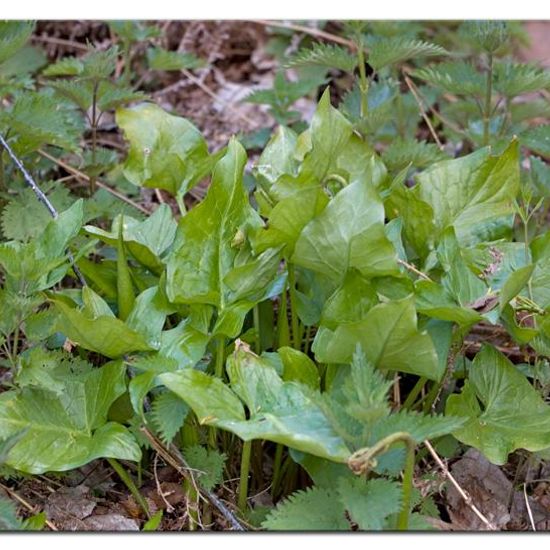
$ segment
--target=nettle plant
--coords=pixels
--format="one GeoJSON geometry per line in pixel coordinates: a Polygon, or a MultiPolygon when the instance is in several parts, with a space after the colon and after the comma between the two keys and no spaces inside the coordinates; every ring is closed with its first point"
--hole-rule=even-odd
{"type": "MultiPolygon", "coordinates": [[[[365,530],[430,528],[425,516],[438,515],[433,502],[413,486],[418,447],[427,439],[452,438],[480,450],[494,464],[504,464],[517,448],[535,452],[550,448],[550,409],[540,392],[539,373],[548,369],[550,232],[545,228],[549,183],[547,163],[533,156],[523,170],[522,149],[544,154],[544,126],[516,132],[513,97],[548,87],[547,73],[515,64],[495,64],[494,58],[505,40],[505,25],[478,24],[470,31],[488,64],[475,80],[485,84],[486,102],[467,124],[468,144],[459,158],[448,158],[450,149],[415,141],[419,116],[391,119],[396,103],[406,114],[415,100],[412,85],[406,93],[399,88],[401,63],[423,55],[446,56],[442,47],[408,38],[379,38],[353,23],[356,55],[326,46],[299,55],[292,63],[324,63],[337,57],[343,70],[359,69],[357,85],[338,110],[325,89],[309,127],[299,134],[285,124],[278,127],[255,164],[253,195],[243,183],[248,154],[235,138],[223,150],[211,153],[198,128],[148,101],[124,106],[140,97],[124,83],[110,81],[117,51],[96,52],[49,66],[47,87],[37,92],[16,81],[5,93],[9,104],[0,117],[4,150],[3,240],[0,245],[2,319],[0,325],[4,392],[0,393],[0,439],[5,440],[5,475],[64,472],[106,457],[149,516],[149,509],[120,459],[146,466],[151,447],[172,465],[178,460],[196,474],[184,482],[189,504],[189,528],[196,528],[213,505],[235,529],[241,526],[212,491],[237,472],[239,514],[252,523],[273,530],[365,530]],[[114,171],[134,186],[166,190],[178,201],[179,216],[165,203],[147,217],[126,208],[101,225],[97,196],[78,200],[55,181],[48,184],[50,198],[58,197],[60,213],[35,233],[14,226],[14,200],[22,207],[33,196],[14,161],[21,155],[37,177],[51,172],[51,165],[32,164],[32,153],[47,145],[78,153],[79,141],[62,142],[87,116],[93,139],[87,179],[93,183],[101,153],[92,147],[97,114],[116,106],[116,121],[129,145],[127,157],[114,171]],[[477,324],[503,328],[529,360],[517,366],[493,346],[485,344],[470,362],[462,344],[477,324]],[[17,102],[57,102],[55,92],[69,98],[51,113],[54,134],[18,124],[26,111],[17,102]],[[263,454],[272,459],[271,490],[278,507],[249,513],[249,482],[264,478],[263,454]],[[211,178],[205,199],[186,210],[182,196],[204,178],[211,178]],[[529,75],[531,84],[514,87],[501,71],[529,75]],[[299,485],[298,466],[309,475],[314,486],[299,485]],[[403,139],[377,153],[394,136],[403,139]],[[364,56],[376,73],[365,74],[364,56]],[[480,140],[495,146],[475,148],[480,140]]],[[[0,54],[13,55],[27,40],[30,27],[18,23],[1,27],[0,54]]],[[[439,64],[409,72],[416,79],[447,70],[439,64]]],[[[478,99],[462,78],[466,102],[478,99]]],[[[443,126],[448,143],[454,147],[453,127],[443,126]]]]}

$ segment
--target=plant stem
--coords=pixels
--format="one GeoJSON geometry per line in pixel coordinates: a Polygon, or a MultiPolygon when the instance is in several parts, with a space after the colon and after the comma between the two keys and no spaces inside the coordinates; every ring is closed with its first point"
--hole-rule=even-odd
{"type": "Polygon", "coordinates": [[[240,479],[238,501],[238,508],[243,515],[247,509],[248,481],[250,464],[252,441],[250,440],[243,442],[240,470],[240,479]]]}
{"type": "MultiPolygon", "coordinates": [[[[188,510],[189,514],[189,530],[192,531],[196,530],[199,523],[198,504],[198,492],[192,482],[188,478],[184,478],[183,483],[183,487],[187,497],[189,504],[188,510]]],[[[188,446],[192,446],[198,444],[198,434],[196,428],[192,423],[188,417],[181,429],[182,449],[188,446]]]]}
{"type": "Polygon", "coordinates": [[[186,209],[184,201],[184,197],[182,193],[178,192],[175,197],[176,198],[176,202],[178,206],[180,213],[182,217],[186,215],[186,209]]]}
{"type": "Polygon", "coordinates": [[[406,462],[403,477],[402,502],[402,509],[398,517],[397,526],[398,530],[407,530],[409,518],[411,501],[414,468],[415,462],[415,451],[416,443],[409,433],[405,432],[395,432],[377,442],[374,446],[361,449],[351,455],[348,460],[348,465],[355,475],[362,475],[368,473],[369,470],[376,466],[376,457],[380,454],[384,453],[394,444],[398,442],[404,442],[407,448],[406,462]]]}
{"type": "Polygon", "coordinates": [[[360,107],[360,117],[363,118],[367,116],[368,112],[368,92],[369,86],[368,79],[366,74],[363,41],[361,37],[358,37],[356,45],[357,49],[357,56],[359,72],[360,107]]]}
{"type": "Polygon", "coordinates": [[[413,479],[415,460],[415,442],[410,438],[406,438],[405,441],[407,449],[405,469],[403,475],[402,509],[398,517],[397,526],[398,530],[407,530],[408,526],[411,502],[413,479]]]}
{"type": "Polygon", "coordinates": [[[93,196],[96,187],[95,182],[96,178],[95,174],[96,164],[97,136],[97,97],[99,82],[97,81],[93,85],[92,106],[91,128],[92,134],[92,171],[89,182],[90,186],[90,196],[93,196]]]}
{"type": "Polygon", "coordinates": [[[4,151],[0,149],[0,191],[2,191],[6,190],[5,181],[4,166],[3,155],[4,151]]]}
{"type": "Polygon", "coordinates": [[[490,141],[489,134],[491,115],[492,84],[493,74],[493,54],[489,52],[488,57],[488,67],[485,100],[483,122],[483,142],[485,146],[489,145],[490,141]]]}
{"type": "Polygon", "coordinates": [[[297,313],[297,308],[295,290],[295,274],[294,265],[287,261],[288,273],[289,287],[291,311],[292,342],[295,349],[300,350],[301,346],[300,335],[300,330],[299,319],[297,313]]]}
{"type": "Polygon", "coordinates": [[[402,410],[403,409],[407,410],[411,408],[418,395],[419,395],[425,385],[427,381],[427,377],[420,377],[417,382],[413,388],[410,392],[402,406],[402,410]]]}
{"type": "Polygon", "coordinates": [[[278,443],[276,446],[274,461],[273,466],[273,475],[272,482],[271,495],[273,499],[276,497],[278,491],[281,478],[281,469],[282,459],[284,448],[282,444],[278,443]]]}
{"type": "Polygon", "coordinates": [[[286,289],[282,293],[279,308],[277,320],[277,333],[278,347],[290,346],[290,338],[288,321],[287,310],[287,294],[286,289]]]}
{"type": "MultiPolygon", "coordinates": [[[[214,373],[217,378],[222,379],[223,377],[224,360],[225,346],[225,339],[222,335],[217,339],[216,352],[215,371],[214,373]]],[[[217,445],[217,431],[215,427],[211,427],[209,434],[209,445],[212,449],[216,449],[217,445]]]]}
{"type": "Polygon", "coordinates": [[[131,477],[117,460],[111,458],[107,458],[108,462],[115,471],[126,486],[130,491],[136,501],[144,511],[149,520],[151,516],[147,503],[139,491],[131,477]]]}
{"type": "Polygon", "coordinates": [[[260,305],[256,304],[253,309],[253,320],[255,332],[255,336],[254,341],[256,354],[260,355],[261,351],[261,344],[260,323],[259,306],[260,305]]]}

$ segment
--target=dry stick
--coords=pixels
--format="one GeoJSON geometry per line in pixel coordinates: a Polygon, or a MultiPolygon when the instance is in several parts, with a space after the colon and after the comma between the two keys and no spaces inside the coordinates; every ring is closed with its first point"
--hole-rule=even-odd
{"type": "MultiPolygon", "coordinates": [[[[36,514],[36,507],[34,507],[17,494],[17,493],[8,487],[1,483],[0,482],[0,487],[7,492],[10,496],[16,500],[22,505],[29,511],[34,514],[36,514]]],[[[45,524],[53,531],[58,531],[57,527],[50,521],[46,519],[45,524]]]]}
{"type": "MultiPolygon", "coordinates": [[[[451,121],[439,113],[435,108],[428,104],[428,108],[433,115],[441,122],[447,126],[452,130],[460,135],[467,136],[466,132],[460,128],[455,124],[451,121]]],[[[418,89],[409,78],[409,83],[413,86],[419,98],[422,99],[422,95],[418,89]]],[[[410,76],[410,74],[406,68],[403,68],[404,75],[410,76]]],[[[448,96],[445,94],[446,99],[450,100],[448,96]]]]}
{"type": "Polygon", "coordinates": [[[486,518],[473,503],[471,497],[463,490],[441,459],[428,440],[424,440],[424,444],[445,475],[453,485],[465,502],[470,508],[486,526],[489,530],[494,531],[498,530],[495,525],[486,518]]]}
{"type": "MultiPolygon", "coordinates": [[[[58,213],[54,206],[38,186],[32,177],[28,172],[22,163],[15,154],[2,135],[0,133],[0,144],[6,151],[8,155],[17,168],[21,173],[26,183],[33,191],[38,199],[47,209],[53,218],[57,220],[58,213]]],[[[67,250],[67,256],[72,266],[74,273],[79,280],[82,286],[86,286],[86,282],[82,274],[76,265],[74,258],[71,252],[67,250]]]]}
{"type": "MultiPolygon", "coordinates": [[[[114,196],[146,214],[152,214],[149,210],[127,197],[123,194],[110,187],[106,184],[98,180],[94,183],[99,187],[106,190],[114,196]]],[[[42,150],[38,150],[39,154],[45,158],[53,162],[68,172],[86,181],[90,180],[89,176],[79,170],[56,158],[42,150]]]]}
{"type": "Polygon", "coordinates": [[[316,37],[321,38],[350,47],[355,50],[356,44],[352,41],[344,38],[327,32],[316,28],[293,24],[280,21],[259,20],[255,20],[250,22],[265,26],[278,27],[305,33],[316,37]]]}
{"type": "Polygon", "coordinates": [[[419,270],[413,265],[405,261],[398,258],[397,263],[401,265],[421,278],[428,281],[432,281],[432,279],[427,275],[419,270]]]}
{"type": "Polygon", "coordinates": [[[526,489],[526,483],[524,483],[523,486],[523,490],[525,502],[528,514],[533,531],[537,531],[534,520],[530,504],[529,503],[527,494],[526,489]]]}
{"type": "Polygon", "coordinates": [[[69,40],[59,38],[55,37],[43,36],[34,36],[30,39],[33,41],[37,41],[45,43],[49,43],[57,45],[72,47],[74,49],[78,49],[84,51],[89,51],[89,48],[84,44],[77,42],[69,40]]]}
{"type": "Polygon", "coordinates": [[[142,426],[141,431],[150,442],[155,451],[170,465],[175,469],[186,479],[192,482],[199,494],[203,493],[210,503],[215,506],[218,510],[236,531],[246,531],[229,509],[210,491],[205,490],[197,486],[193,476],[190,474],[191,470],[183,457],[176,448],[172,445],[169,451],[145,426],[142,426]]]}
{"type": "Polygon", "coordinates": [[[417,92],[414,85],[410,79],[404,71],[403,75],[406,83],[414,98],[417,103],[422,116],[428,127],[432,136],[440,149],[443,151],[444,147],[436,133],[432,125],[430,120],[427,115],[423,105],[422,101],[417,92]]]}

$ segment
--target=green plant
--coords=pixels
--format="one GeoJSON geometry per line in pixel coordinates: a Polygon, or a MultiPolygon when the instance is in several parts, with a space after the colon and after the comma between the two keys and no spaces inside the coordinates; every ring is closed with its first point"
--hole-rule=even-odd
{"type": "MultiPolygon", "coordinates": [[[[161,518],[140,495],[140,486],[119,460],[139,462],[139,473],[154,451],[181,475],[189,504],[188,527],[194,530],[217,514],[235,530],[243,526],[217,495],[230,489],[242,519],[272,530],[368,530],[429,528],[424,516],[438,514],[432,500],[419,497],[412,481],[421,474],[422,443],[442,437],[478,449],[494,464],[504,464],[514,451],[537,452],[550,448],[544,370],[550,351],[550,238],[547,223],[550,172],[545,162],[547,125],[527,128],[533,111],[525,108],[518,119],[515,97],[550,87],[545,71],[507,59],[513,28],[497,22],[468,24],[457,28],[469,59],[425,65],[425,58],[449,56],[451,48],[437,45],[429,24],[354,23],[344,25],[351,48],[312,44],[291,58],[292,68],[316,67],[291,84],[278,72],[273,90],[256,92],[249,100],[268,103],[279,125],[248,174],[246,149],[234,138],[214,154],[194,124],[148,101],[131,86],[134,71],[147,58],[147,71],[199,66],[188,57],[161,49],[156,29],[142,24],[112,23],[122,49],[90,50],[80,57],[64,58],[41,71],[49,80],[7,78],[0,88],[6,107],[0,113],[2,196],[0,259],[0,366],[4,373],[0,396],[0,439],[8,441],[0,460],[15,471],[30,474],[70,471],[96,459],[106,459],[149,517],[142,529],[157,530],[161,518]],[[59,185],[54,152],[81,159],[92,189],[102,176],[122,186],[163,190],[170,198],[147,215],[100,202],[100,189],[89,198],[59,185]],[[335,68],[348,74],[351,88],[337,108],[325,88],[307,128],[290,109],[295,100],[314,91],[335,68]],[[480,327],[506,335],[530,363],[517,367],[492,345],[468,352],[469,337],[480,327]],[[125,159],[101,153],[97,139],[102,113],[113,109],[128,150],[125,159]],[[278,506],[263,511],[248,497],[270,487],[278,506]],[[197,204],[183,201],[188,191],[204,179],[211,180],[205,197],[197,204]],[[88,146],[83,122],[87,117],[91,141],[88,146]],[[420,89],[411,78],[428,83],[420,89]]],[[[31,24],[0,24],[0,69],[22,50],[32,28],[31,24]]],[[[14,529],[21,526],[11,506],[0,502],[0,524],[14,529]]]]}

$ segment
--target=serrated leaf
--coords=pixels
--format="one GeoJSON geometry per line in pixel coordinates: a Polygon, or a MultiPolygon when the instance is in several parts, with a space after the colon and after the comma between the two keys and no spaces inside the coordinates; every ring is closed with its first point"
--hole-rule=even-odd
{"type": "Polygon", "coordinates": [[[357,64],[357,57],[351,54],[348,49],[339,46],[326,43],[318,43],[308,49],[301,49],[288,61],[287,66],[292,67],[317,66],[324,67],[328,69],[337,69],[347,72],[352,72],[357,64]]]}
{"type": "Polygon", "coordinates": [[[506,62],[502,63],[497,63],[494,68],[494,86],[497,91],[510,98],[520,95],[533,92],[550,87],[550,72],[534,65],[519,63],[506,62]]]}
{"type": "Polygon", "coordinates": [[[520,134],[519,139],[522,145],[528,148],[532,151],[545,157],[550,157],[550,125],[541,125],[528,129],[520,134]]]}
{"type": "Polygon", "coordinates": [[[58,76],[76,76],[81,74],[84,68],[84,65],[82,61],[75,57],[69,56],[61,59],[49,65],[41,72],[45,76],[51,77],[58,76]]]}
{"type": "Polygon", "coordinates": [[[225,463],[227,459],[226,455],[214,449],[207,449],[199,445],[184,448],[184,456],[190,468],[196,470],[192,473],[202,488],[207,491],[211,491],[216,486],[220,484],[223,480],[223,471],[225,463]]]}
{"type": "MultiPolygon", "coordinates": [[[[41,234],[44,230],[46,226],[51,220],[51,215],[44,206],[36,197],[33,191],[29,189],[23,189],[4,206],[1,215],[1,219],[2,231],[7,240],[11,240],[26,241],[41,234]]],[[[58,211],[62,211],[66,209],[71,205],[73,201],[67,189],[61,185],[57,185],[52,192],[47,193],[48,198],[53,205],[58,211]]]]}
{"type": "Polygon", "coordinates": [[[174,51],[169,51],[159,47],[153,47],[147,49],[146,55],[149,67],[152,70],[177,71],[185,69],[195,69],[204,67],[208,64],[206,61],[197,57],[193,53],[174,51]]]}
{"type": "Polygon", "coordinates": [[[14,140],[13,146],[18,155],[27,154],[45,145],[51,145],[73,151],[77,151],[79,147],[79,140],[82,127],[66,109],[62,109],[54,97],[38,92],[25,92],[16,99],[8,116],[6,112],[4,122],[9,128],[14,140]]]}
{"type": "Polygon", "coordinates": [[[410,165],[419,168],[425,168],[436,162],[447,159],[447,155],[435,144],[423,141],[407,140],[398,139],[392,142],[388,148],[382,154],[382,160],[390,170],[398,171],[403,169],[410,165]]]}
{"type": "Polygon", "coordinates": [[[440,56],[447,55],[448,52],[442,47],[435,44],[423,41],[406,38],[382,38],[371,43],[370,45],[367,62],[377,71],[386,66],[396,64],[411,59],[421,57],[440,56]]]}
{"type": "Polygon", "coordinates": [[[413,70],[412,74],[434,86],[441,88],[447,92],[463,96],[483,96],[486,88],[486,78],[470,63],[459,61],[453,62],[446,62],[425,68],[413,70]]]}
{"type": "Polygon", "coordinates": [[[151,417],[155,428],[164,444],[169,445],[182,426],[189,411],[189,407],[179,398],[171,392],[163,392],[155,397],[152,404],[151,417]]]}
{"type": "Polygon", "coordinates": [[[492,462],[500,465],[506,463],[509,453],[519,448],[536,451],[550,447],[550,408],[529,382],[505,356],[490,346],[484,346],[476,356],[470,367],[469,377],[460,394],[450,396],[447,401],[446,414],[468,417],[468,422],[461,428],[452,433],[459,441],[477,448],[492,462]]]}
{"type": "Polygon", "coordinates": [[[263,528],[274,531],[338,531],[349,530],[350,526],[345,517],[345,509],[339,501],[333,489],[315,487],[310,489],[295,492],[273,510],[262,524],[263,528]]]}
{"type": "Polygon", "coordinates": [[[124,167],[124,174],[134,185],[164,189],[173,194],[184,193],[201,179],[210,169],[207,163],[209,156],[206,142],[198,130],[186,119],[169,114],[156,105],[144,103],[128,109],[118,109],[116,116],[117,123],[123,130],[126,138],[130,143],[130,149],[124,167]]]}
{"type": "Polygon", "coordinates": [[[30,21],[0,21],[0,63],[2,63],[12,56],[23,47],[30,37],[34,28],[34,22],[30,21]]]}
{"type": "Polygon", "coordinates": [[[100,457],[106,457],[138,461],[141,453],[135,441],[124,427],[114,422],[106,423],[107,414],[111,404],[126,391],[125,370],[121,362],[113,362],[101,367],[66,379],[64,391],[59,396],[47,390],[25,388],[20,391],[3,392],[0,397],[0,437],[7,437],[25,428],[26,432],[10,452],[7,464],[20,471],[33,474],[74,469],[100,457]]]}
{"type": "Polygon", "coordinates": [[[401,489],[397,483],[384,479],[373,479],[366,481],[361,478],[340,479],[338,485],[338,498],[348,513],[352,521],[357,524],[360,530],[367,531],[378,531],[388,527],[387,521],[390,516],[400,511],[401,507],[401,489]]]}

